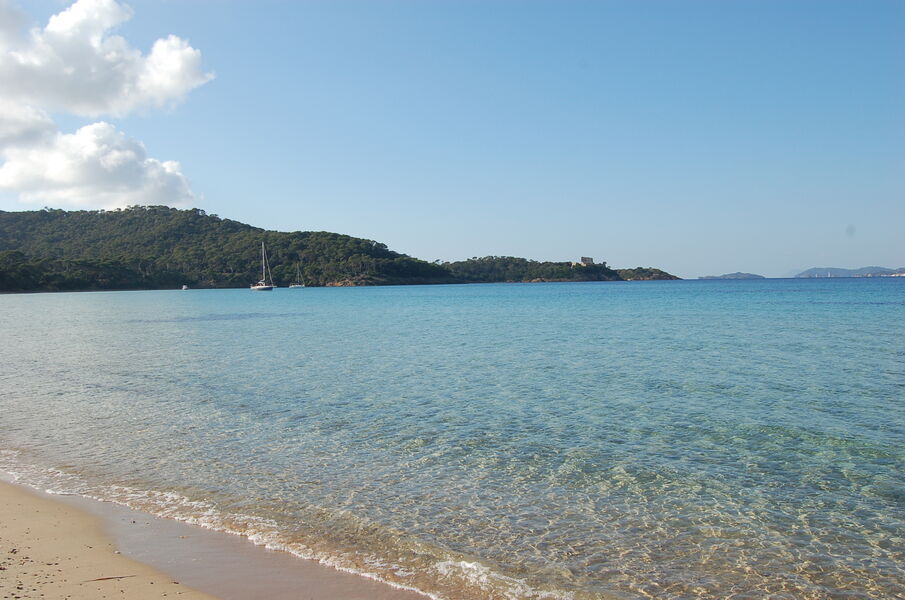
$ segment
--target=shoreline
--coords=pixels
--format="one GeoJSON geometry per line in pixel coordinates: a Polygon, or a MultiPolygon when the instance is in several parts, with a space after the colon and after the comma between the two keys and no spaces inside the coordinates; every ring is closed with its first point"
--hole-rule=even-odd
{"type": "Polygon", "coordinates": [[[111,538],[104,532],[102,522],[94,516],[41,495],[23,486],[0,481],[0,591],[4,598],[30,599],[47,598],[66,598],[72,600],[91,600],[105,598],[127,598],[131,600],[147,600],[176,597],[185,600],[222,600],[184,585],[169,575],[119,553],[111,538]]]}
{"type": "MultiPolygon", "coordinates": [[[[641,278],[601,280],[546,279],[494,281],[466,281],[423,283],[389,283],[354,285],[343,285],[336,283],[321,285],[305,285],[305,289],[389,288],[394,287],[413,287],[428,286],[432,287],[451,286],[496,285],[511,285],[549,283],[630,283],[660,281],[708,282],[719,281],[744,281],[815,280],[824,281],[828,279],[841,280],[888,280],[905,279],[905,274],[886,275],[811,277],[796,277],[725,278],[716,276],[661,278],[641,278]]],[[[0,290],[0,295],[63,294],[105,293],[112,292],[173,292],[227,290],[247,290],[247,287],[191,287],[187,290],[168,288],[124,288],[56,290],[44,289],[22,290],[0,290]]],[[[288,285],[275,286],[275,289],[289,289],[288,285]]]]}
{"type": "Polygon", "coordinates": [[[427,596],[336,569],[256,545],[246,538],[136,511],[129,508],[79,496],[56,496],[0,478],[0,567],[0,590],[4,597],[30,599],[57,597],[78,600],[113,598],[152,600],[177,597],[186,600],[248,600],[263,597],[273,600],[297,599],[302,589],[306,600],[346,600],[359,597],[377,600],[424,600],[427,596]]]}

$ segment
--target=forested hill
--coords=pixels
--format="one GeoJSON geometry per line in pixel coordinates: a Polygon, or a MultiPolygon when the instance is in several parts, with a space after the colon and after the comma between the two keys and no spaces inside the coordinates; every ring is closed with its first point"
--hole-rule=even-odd
{"type": "Polygon", "coordinates": [[[528,282],[551,281],[618,281],[622,280],[619,274],[604,264],[586,264],[566,262],[540,262],[517,257],[489,256],[442,264],[457,278],[469,282],[528,282]]]}
{"type": "Polygon", "coordinates": [[[186,285],[205,288],[244,287],[260,279],[260,242],[266,245],[274,280],[281,287],[295,280],[298,267],[304,284],[311,286],[493,282],[514,281],[599,281],[674,277],[656,269],[638,269],[617,272],[602,264],[584,264],[564,262],[541,262],[512,257],[485,257],[450,263],[430,263],[389,250],[385,244],[335,233],[270,231],[204,213],[201,209],[180,210],[163,206],[148,206],[109,211],[66,211],[55,209],[21,212],[0,212],[0,291],[110,290],[115,289],[171,289],[186,285]]]}
{"type": "Polygon", "coordinates": [[[265,242],[275,282],[283,286],[295,279],[299,264],[305,285],[366,285],[453,282],[453,278],[443,267],[394,252],[378,242],[327,232],[273,232],[212,215],[198,209],[182,210],[161,206],[149,206],[110,211],[67,211],[51,209],[23,212],[0,212],[0,291],[44,290],[121,289],[173,288],[186,284],[192,287],[244,287],[260,279],[260,243],[265,242]]]}
{"type": "Polygon", "coordinates": [[[650,267],[638,267],[630,269],[618,269],[617,272],[622,279],[626,281],[649,280],[680,280],[681,278],[656,268],[650,267]]]}

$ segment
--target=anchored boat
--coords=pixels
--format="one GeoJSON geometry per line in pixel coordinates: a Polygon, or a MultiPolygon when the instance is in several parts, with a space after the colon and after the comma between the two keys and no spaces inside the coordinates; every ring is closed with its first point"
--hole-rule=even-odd
{"type": "Polygon", "coordinates": [[[268,263],[264,242],[262,241],[261,245],[262,279],[258,282],[250,286],[251,291],[272,291],[276,287],[273,282],[272,276],[270,272],[269,261],[268,263]]]}

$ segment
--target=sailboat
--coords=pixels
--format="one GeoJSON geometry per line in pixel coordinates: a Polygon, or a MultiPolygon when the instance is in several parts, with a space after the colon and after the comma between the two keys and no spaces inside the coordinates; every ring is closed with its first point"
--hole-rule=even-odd
{"type": "Polygon", "coordinates": [[[300,270],[300,265],[301,264],[297,263],[297,277],[295,282],[290,283],[289,288],[304,288],[305,286],[301,279],[300,270]]]}
{"type": "Polygon", "coordinates": [[[264,242],[262,240],[261,247],[262,273],[262,279],[249,287],[253,291],[272,291],[276,286],[274,285],[267,258],[264,242]],[[270,280],[269,284],[267,283],[268,275],[270,280]]]}

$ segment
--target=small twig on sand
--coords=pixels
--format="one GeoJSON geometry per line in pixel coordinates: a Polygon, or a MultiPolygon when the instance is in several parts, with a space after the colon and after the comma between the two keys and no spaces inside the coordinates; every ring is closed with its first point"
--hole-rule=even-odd
{"type": "Polygon", "coordinates": [[[104,577],[88,580],[85,582],[90,582],[110,580],[115,580],[133,577],[136,577],[136,575],[128,575],[126,576],[114,576],[104,577]]]}

